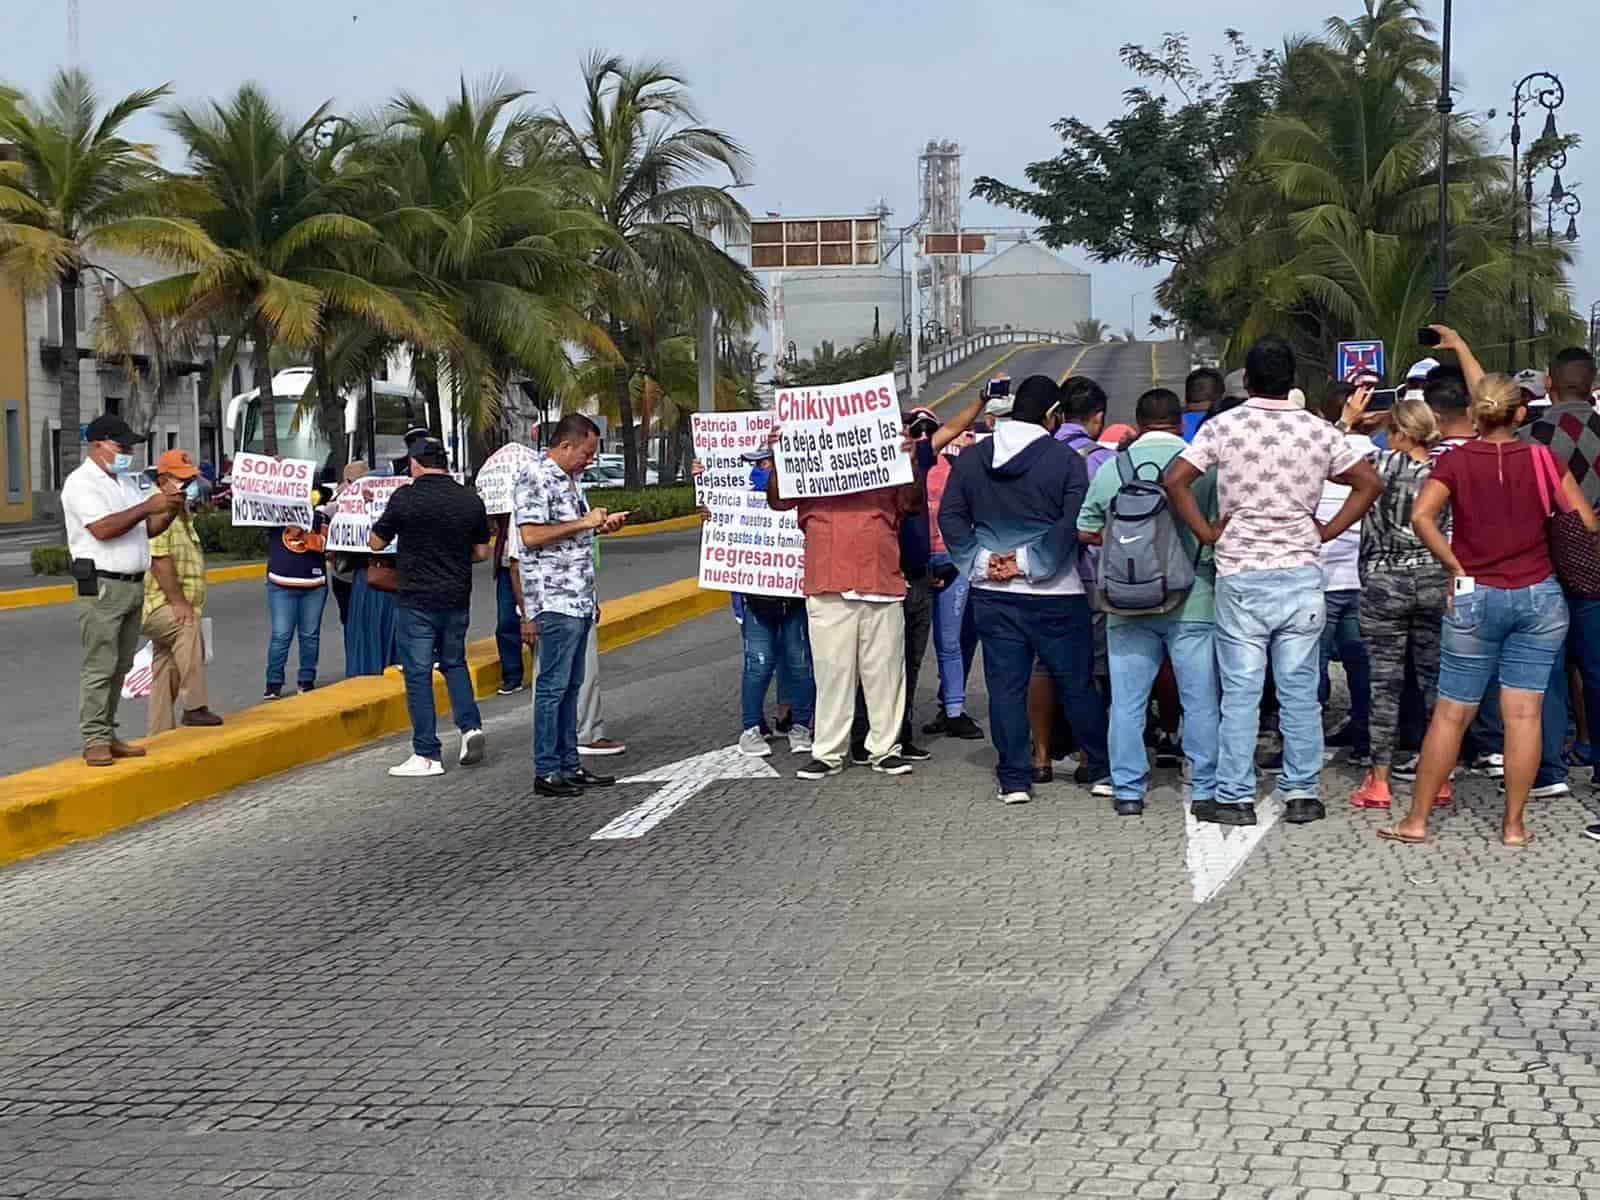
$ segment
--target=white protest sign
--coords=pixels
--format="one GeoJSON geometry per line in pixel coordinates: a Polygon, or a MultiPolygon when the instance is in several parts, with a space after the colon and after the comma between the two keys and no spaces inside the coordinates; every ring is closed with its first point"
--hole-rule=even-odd
{"type": "Polygon", "coordinates": [[[290,525],[311,528],[313,523],[311,500],[316,465],[312,460],[282,459],[242,451],[235,458],[232,471],[232,525],[237,526],[259,526],[272,527],[290,525]]]}
{"type": "MultiPolygon", "coordinates": [[[[333,551],[372,553],[367,542],[373,524],[381,515],[394,491],[413,482],[409,476],[367,476],[345,487],[339,494],[334,515],[326,532],[326,549],[333,551]]],[[[398,540],[391,542],[383,553],[394,553],[398,540]]]]}
{"type": "Polygon", "coordinates": [[[778,389],[772,411],[782,434],[775,451],[782,498],[817,498],[847,494],[913,482],[912,462],[900,449],[904,434],[893,375],[882,376],[830,386],[778,389]]]}
{"type": "Polygon", "coordinates": [[[697,502],[704,503],[704,497],[711,492],[748,489],[751,464],[741,459],[744,452],[767,448],[774,415],[769,410],[731,413],[698,413],[690,415],[694,456],[702,463],[703,471],[695,480],[697,502]]]}
{"type": "Polygon", "coordinates": [[[743,490],[708,490],[702,501],[711,514],[703,523],[698,582],[702,588],[772,596],[799,597],[803,594],[804,540],[793,511],[774,511],[768,507],[765,495],[746,486],[743,490]]]}
{"type": "Polygon", "coordinates": [[[514,507],[513,493],[516,481],[522,470],[538,460],[540,452],[520,443],[509,443],[489,455],[475,478],[475,486],[489,515],[510,514],[514,507]]]}

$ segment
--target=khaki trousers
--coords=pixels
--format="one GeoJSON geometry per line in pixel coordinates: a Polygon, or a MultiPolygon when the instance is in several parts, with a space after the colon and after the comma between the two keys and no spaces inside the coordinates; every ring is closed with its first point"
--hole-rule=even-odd
{"type": "Polygon", "coordinates": [[[144,584],[100,577],[96,597],[79,597],[76,602],[84,657],[80,677],[80,733],[82,748],[113,743],[115,726],[122,684],[136,654],[144,592],[144,584]]]}
{"type": "Polygon", "coordinates": [[[817,696],[813,756],[829,766],[841,766],[849,746],[858,683],[863,693],[869,725],[865,748],[874,764],[899,751],[899,737],[906,703],[904,603],[851,600],[834,593],[807,598],[807,611],[817,696]]]}
{"type": "Polygon", "coordinates": [[[598,643],[598,623],[591,623],[588,635],[585,656],[584,678],[579,690],[577,721],[577,738],[579,746],[588,745],[606,738],[606,730],[601,702],[599,678],[600,669],[598,643]]]}
{"type": "Polygon", "coordinates": [[[174,707],[181,695],[184,711],[190,711],[208,707],[207,679],[199,611],[193,624],[184,625],[179,622],[171,604],[165,604],[149,614],[143,625],[143,633],[151,639],[153,658],[153,684],[148,703],[147,734],[152,735],[175,728],[174,707]]]}

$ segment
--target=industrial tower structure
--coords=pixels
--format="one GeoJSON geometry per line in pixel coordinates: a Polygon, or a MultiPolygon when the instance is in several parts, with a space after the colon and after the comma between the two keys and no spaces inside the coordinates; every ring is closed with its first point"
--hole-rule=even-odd
{"type": "MultiPolygon", "coordinates": [[[[919,222],[922,233],[958,233],[961,228],[961,148],[957,142],[930,140],[918,158],[919,222]]],[[[963,335],[961,280],[961,258],[955,254],[929,257],[918,273],[919,286],[926,270],[929,301],[923,321],[935,323],[941,336],[952,339],[963,335]]]]}

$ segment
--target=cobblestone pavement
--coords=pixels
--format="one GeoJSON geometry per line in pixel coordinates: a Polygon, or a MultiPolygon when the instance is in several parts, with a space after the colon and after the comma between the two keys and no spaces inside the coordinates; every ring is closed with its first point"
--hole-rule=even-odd
{"type": "MultiPolygon", "coordinates": [[[[1577,836],[1578,801],[1542,802],[1531,819],[1542,839],[1520,854],[1493,840],[1493,786],[1469,781],[1428,848],[1379,846],[1375,817],[1346,808],[1349,772],[1329,772],[1330,821],[1275,829],[1214,901],[1196,907],[1184,867],[1184,823],[1170,777],[1137,822],[1059,783],[1028,807],[1000,808],[988,797],[988,744],[946,744],[908,780],[854,770],[818,786],[786,778],[719,781],[639,840],[589,841],[589,835],[651,792],[643,783],[560,804],[532,798],[526,702],[489,705],[491,757],[434,785],[393,786],[381,769],[405,752],[398,739],[0,872],[0,1195],[36,1198],[515,1197],[741,1200],[1102,1196],[1326,1200],[1374,1195],[1556,1200],[1600,1196],[1600,1166],[1595,847],[1577,836]]],[[[620,769],[639,773],[734,741],[739,650],[730,622],[720,613],[605,658],[607,716],[632,747],[620,769]]]]}

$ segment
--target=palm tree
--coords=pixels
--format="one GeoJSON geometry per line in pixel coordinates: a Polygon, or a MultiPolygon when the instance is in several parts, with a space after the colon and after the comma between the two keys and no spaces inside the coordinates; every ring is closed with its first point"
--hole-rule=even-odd
{"type": "MultiPolygon", "coordinates": [[[[585,96],[581,117],[575,122],[557,110],[547,114],[537,129],[567,171],[575,197],[603,223],[610,235],[594,255],[603,274],[595,305],[614,344],[624,342],[630,299],[664,286],[679,288],[695,308],[708,307],[735,326],[749,325],[766,301],[755,275],[711,241],[710,231],[738,232],[748,225],[748,214],[728,189],[697,182],[708,172],[725,171],[734,187],[742,182],[748,161],[743,149],[729,134],[700,124],[683,78],[661,62],[626,62],[620,57],[595,53],[583,65],[585,96]]],[[[620,416],[627,485],[636,487],[641,476],[628,367],[617,366],[610,389],[620,416]]]]}
{"type": "Polygon", "coordinates": [[[525,381],[541,395],[574,400],[569,345],[614,359],[611,341],[586,317],[581,301],[595,289],[596,275],[587,260],[606,231],[587,209],[569,207],[558,166],[545,155],[531,115],[519,106],[526,94],[492,78],[474,92],[462,81],[458,95],[438,112],[416,96],[401,94],[389,105],[386,132],[373,146],[374,175],[383,181],[385,213],[373,220],[407,265],[408,285],[427,301],[435,335],[431,344],[418,345],[412,361],[436,423],[440,386],[450,385],[457,409],[477,437],[491,433],[501,419],[500,399],[513,380],[525,381]]]}
{"type": "Polygon", "coordinates": [[[1078,320],[1075,324],[1073,330],[1073,337],[1081,342],[1089,344],[1098,344],[1106,340],[1110,333],[1110,327],[1104,322],[1098,319],[1091,318],[1078,320]]]}
{"type": "MultiPolygon", "coordinates": [[[[315,344],[327,311],[335,308],[386,329],[414,330],[418,322],[404,302],[364,273],[360,256],[380,242],[376,228],[350,211],[356,185],[319,157],[348,148],[327,131],[338,124],[325,103],[300,124],[293,126],[256,84],[243,84],[228,101],[200,109],[174,109],[166,120],[185,144],[193,177],[214,200],[203,222],[221,251],[198,269],[140,288],[140,298],[155,311],[198,326],[215,319],[227,330],[251,338],[255,387],[259,389],[263,450],[277,454],[277,411],[272,389],[272,358],[275,348],[304,351],[315,344]]],[[[242,337],[234,336],[216,373],[223,376],[242,337]]]]}
{"type": "MultiPolygon", "coordinates": [[[[15,161],[0,161],[0,272],[26,293],[38,294],[57,287],[60,295],[60,419],[63,430],[75,431],[81,423],[78,321],[79,287],[93,286],[105,301],[108,281],[126,287],[126,282],[96,256],[107,251],[147,256],[166,263],[186,265],[210,259],[217,251],[205,232],[184,214],[198,206],[195,191],[160,171],[153,147],[128,140],[120,132],[130,119],[159,102],[170,90],[165,86],[133,92],[104,110],[86,74],[71,69],[58,72],[42,100],[11,91],[0,97],[0,140],[14,145],[15,161]]],[[[65,475],[81,462],[78,438],[62,438],[60,470],[65,475]]]]}

